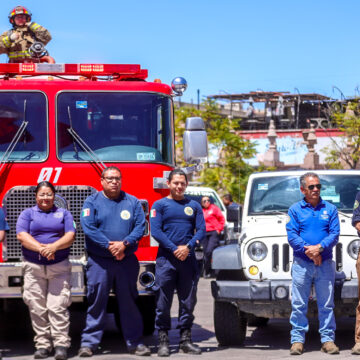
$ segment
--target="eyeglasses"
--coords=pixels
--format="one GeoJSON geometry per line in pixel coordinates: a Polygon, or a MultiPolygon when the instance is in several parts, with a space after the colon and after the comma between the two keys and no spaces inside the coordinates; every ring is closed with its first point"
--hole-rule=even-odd
{"type": "Polygon", "coordinates": [[[201,201],[203,202],[201,203],[209,202],[211,201],[206,199],[201,201]]]}
{"type": "Polygon", "coordinates": [[[321,189],[322,185],[320,184],[316,184],[312,185],[309,185],[308,188],[310,190],[312,190],[316,187],[319,191],[321,189]]]}
{"type": "Polygon", "coordinates": [[[108,183],[110,183],[114,181],[116,182],[120,182],[121,181],[121,177],[103,177],[104,180],[108,183]]]}

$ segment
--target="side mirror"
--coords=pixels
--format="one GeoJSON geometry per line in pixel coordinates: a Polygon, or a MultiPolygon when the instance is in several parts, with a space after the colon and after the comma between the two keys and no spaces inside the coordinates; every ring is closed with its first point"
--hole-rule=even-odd
{"type": "Polygon", "coordinates": [[[238,206],[240,207],[233,207],[227,208],[227,221],[229,222],[233,222],[234,224],[234,231],[236,232],[240,232],[241,230],[241,226],[242,210],[242,206],[238,206]]]}
{"type": "Polygon", "coordinates": [[[205,129],[205,125],[203,119],[200,117],[191,117],[186,119],[185,131],[183,137],[183,150],[184,158],[185,162],[189,164],[198,163],[203,163],[207,161],[208,151],[207,135],[205,129]]]}

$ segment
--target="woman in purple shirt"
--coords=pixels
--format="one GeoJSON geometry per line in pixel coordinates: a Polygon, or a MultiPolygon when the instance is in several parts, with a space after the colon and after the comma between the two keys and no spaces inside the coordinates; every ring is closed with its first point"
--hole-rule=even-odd
{"type": "Polygon", "coordinates": [[[70,345],[70,338],[68,334],[69,326],[69,313],[67,309],[71,302],[70,284],[71,274],[71,265],[68,258],[71,245],[75,238],[75,225],[71,213],[67,210],[54,206],[55,188],[50,182],[43,181],[35,188],[36,202],[34,207],[25,209],[19,216],[16,227],[17,237],[22,245],[23,257],[24,285],[23,298],[29,309],[33,328],[35,332],[35,344],[36,350],[34,354],[34,359],[42,359],[48,357],[54,346],[56,360],[67,360],[67,350],[70,345]]]}

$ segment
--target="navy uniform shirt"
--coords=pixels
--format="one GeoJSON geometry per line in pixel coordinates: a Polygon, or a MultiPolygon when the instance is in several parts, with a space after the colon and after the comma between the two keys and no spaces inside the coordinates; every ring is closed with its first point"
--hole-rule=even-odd
{"type": "Polygon", "coordinates": [[[202,209],[199,203],[193,200],[186,198],[178,201],[166,197],[155,202],[152,207],[150,215],[151,234],[159,243],[160,248],[164,249],[172,253],[176,250],[178,245],[189,245],[192,251],[194,248],[197,240],[201,241],[205,235],[206,231],[205,226],[205,222],[202,209]]]}
{"type": "Polygon", "coordinates": [[[297,256],[307,261],[312,261],[305,253],[304,246],[320,244],[324,249],[324,250],[321,254],[323,261],[332,258],[332,249],[338,241],[340,230],[337,208],[332,204],[321,199],[315,209],[311,204],[305,201],[305,199],[296,203],[289,208],[286,228],[288,236],[288,241],[294,252],[294,256],[297,256]]]}
{"type": "MultiPolygon", "coordinates": [[[[360,206],[359,208],[360,200],[360,192],[358,192],[356,196],[355,203],[354,202],[354,207],[352,219],[352,226],[356,227],[355,226],[355,224],[358,222],[360,222],[360,206]]],[[[358,230],[358,236],[360,236],[360,232],[358,230]]]]}
{"type": "Polygon", "coordinates": [[[138,241],[143,237],[145,226],[145,217],[143,209],[138,199],[133,196],[121,191],[117,199],[108,199],[102,191],[89,196],[84,203],[81,218],[81,224],[85,234],[86,248],[88,252],[98,256],[113,258],[112,254],[108,249],[110,241],[123,241],[127,247],[125,254],[132,253],[137,250],[138,241]]]}

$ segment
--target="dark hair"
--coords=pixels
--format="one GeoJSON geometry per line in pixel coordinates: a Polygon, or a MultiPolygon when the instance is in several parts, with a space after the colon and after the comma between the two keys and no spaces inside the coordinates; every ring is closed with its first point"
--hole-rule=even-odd
{"type": "Polygon", "coordinates": [[[223,199],[225,199],[231,202],[233,202],[233,199],[231,194],[225,194],[223,197],[223,199]]]}
{"type": "Polygon", "coordinates": [[[119,172],[120,173],[120,177],[122,177],[122,175],[121,171],[118,167],[114,166],[110,166],[106,168],[102,171],[101,177],[104,178],[105,174],[109,171],[114,170],[119,172]]]}
{"type": "Polygon", "coordinates": [[[51,189],[54,194],[56,193],[55,186],[54,188],[53,184],[48,181],[43,181],[39,183],[38,183],[36,187],[34,192],[35,192],[36,195],[39,192],[40,188],[45,187],[47,187],[51,189]]]}
{"type": "Polygon", "coordinates": [[[174,169],[170,172],[168,178],[168,180],[170,183],[174,175],[177,175],[184,176],[186,180],[186,183],[188,183],[188,181],[187,174],[184,172],[185,171],[179,168],[176,168],[174,169]]]}
{"type": "Polygon", "coordinates": [[[301,175],[300,179],[300,183],[301,187],[305,188],[306,186],[306,178],[311,177],[313,177],[319,179],[319,177],[316,173],[312,172],[308,172],[306,173],[302,175],[301,175]]]}

